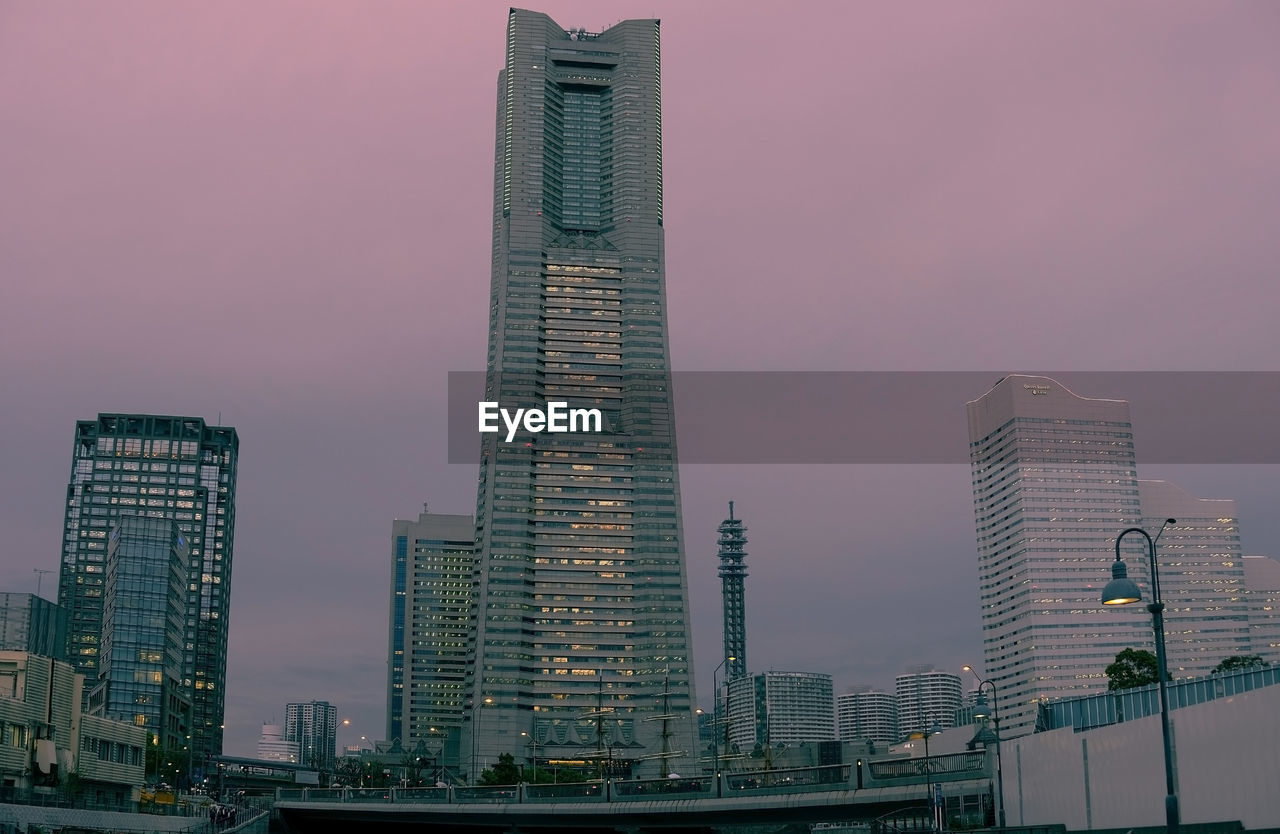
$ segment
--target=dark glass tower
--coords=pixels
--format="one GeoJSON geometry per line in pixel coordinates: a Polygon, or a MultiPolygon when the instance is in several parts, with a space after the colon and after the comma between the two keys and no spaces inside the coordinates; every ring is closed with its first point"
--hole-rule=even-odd
{"type": "MultiPolygon", "coordinates": [[[[191,707],[192,765],[197,772],[204,767],[207,755],[221,753],[230,589],[233,549],[238,438],[234,428],[208,425],[202,418],[129,414],[100,414],[96,420],[77,421],[63,535],[58,602],[69,612],[69,660],[86,678],[86,693],[98,679],[103,627],[109,530],[124,516],[134,515],[176,521],[188,548],[182,628],[181,686],[188,691],[191,707]]],[[[168,574],[156,577],[157,583],[167,583],[168,574]]]]}
{"type": "Polygon", "coordinates": [[[112,528],[109,537],[98,684],[88,695],[92,711],[147,728],[167,754],[185,756],[190,723],[191,686],[184,685],[182,673],[189,550],[175,520],[123,514],[112,528]]]}
{"type": "Polygon", "coordinates": [[[600,33],[564,29],[545,15],[513,9],[508,19],[506,65],[498,85],[489,356],[486,399],[522,407],[560,400],[604,413],[604,431],[596,434],[534,434],[508,444],[492,433],[485,437],[479,483],[472,639],[467,673],[462,752],[474,774],[507,752],[523,761],[551,759],[608,760],[615,771],[654,775],[685,766],[693,748],[690,637],[665,314],[659,21],[626,20],[600,33]]]}

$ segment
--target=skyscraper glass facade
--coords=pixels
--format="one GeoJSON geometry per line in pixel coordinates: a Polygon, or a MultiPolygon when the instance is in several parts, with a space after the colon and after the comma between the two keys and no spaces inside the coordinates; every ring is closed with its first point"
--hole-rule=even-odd
{"type": "Polygon", "coordinates": [[[69,660],[89,683],[99,678],[108,539],[111,527],[125,514],[175,520],[188,545],[184,602],[181,683],[192,701],[191,728],[194,770],[202,771],[207,755],[221,753],[230,586],[233,552],[238,437],[234,428],[208,425],[202,418],[104,413],[94,420],[77,421],[62,543],[58,602],[69,611],[69,660]]]}
{"type": "Polygon", "coordinates": [[[693,754],[691,657],[664,301],[661,138],[660,36],[658,20],[626,20],[600,33],[564,29],[543,14],[512,9],[508,22],[506,65],[498,84],[491,323],[486,399],[517,408],[558,401],[603,412],[604,430],[595,434],[531,435],[511,444],[485,434],[479,483],[471,652],[466,675],[463,750],[483,764],[503,753],[573,758],[610,746],[615,761],[652,775],[693,754]]]}
{"type": "Polygon", "coordinates": [[[144,727],[156,735],[165,751],[181,751],[188,747],[190,694],[182,683],[186,611],[186,578],[190,550],[176,522],[168,519],[122,515],[109,533],[100,672],[98,691],[90,694],[91,705],[107,717],[144,727]]]}

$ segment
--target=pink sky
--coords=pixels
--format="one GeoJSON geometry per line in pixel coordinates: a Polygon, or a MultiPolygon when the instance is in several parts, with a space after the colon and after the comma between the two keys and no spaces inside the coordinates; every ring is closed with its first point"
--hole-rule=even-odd
{"type": "MultiPolygon", "coordinates": [[[[444,375],[483,367],[486,346],[495,81],[502,62],[506,3],[82,4],[52,1],[0,7],[0,532],[0,590],[34,590],[33,569],[55,569],[74,422],[110,410],[201,415],[239,428],[242,447],[228,692],[228,753],[252,753],[261,722],[281,718],[286,700],[330,699],[353,721],[342,742],[383,733],[389,523],[429,501],[438,511],[473,512],[475,468],[444,463],[444,375]]],[[[1203,370],[1277,370],[1280,153],[1280,8],[1272,3],[650,3],[562,2],[540,7],[564,25],[598,30],[624,17],[662,17],[668,290],[673,366],[680,370],[989,370],[1203,370]]],[[[910,663],[981,664],[969,475],[966,466],[687,467],[682,475],[696,647],[703,693],[720,644],[714,530],[732,498],[749,526],[749,659],[754,669],[794,667],[835,674],[837,684],[887,684],[910,663]]],[[[1196,494],[1239,498],[1247,550],[1280,554],[1276,466],[1163,468],[1196,494]]]]}

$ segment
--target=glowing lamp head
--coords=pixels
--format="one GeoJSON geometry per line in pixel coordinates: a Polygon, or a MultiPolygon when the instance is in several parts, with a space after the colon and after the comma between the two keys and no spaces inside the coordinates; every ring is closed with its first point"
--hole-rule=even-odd
{"type": "Polygon", "coordinates": [[[1127,577],[1127,568],[1122,560],[1118,559],[1113,562],[1112,568],[1113,578],[1104,589],[1101,600],[1104,605],[1123,605],[1141,601],[1141,593],[1136,583],[1127,577]]]}

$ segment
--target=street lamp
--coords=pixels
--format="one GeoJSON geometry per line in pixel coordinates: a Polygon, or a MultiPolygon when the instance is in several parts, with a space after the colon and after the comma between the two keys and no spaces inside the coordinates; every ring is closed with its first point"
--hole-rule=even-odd
{"type": "Polygon", "coordinates": [[[1158,685],[1160,701],[1164,762],[1167,792],[1165,802],[1167,834],[1178,834],[1180,825],[1174,773],[1175,766],[1171,738],[1166,680],[1167,670],[1163,615],[1164,605],[1161,599],[1156,551],[1156,542],[1169,524],[1177,524],[1176,519],[1168,518],[1154,539],[1141,527],[1128,527],[1118,535],[1115,542],[1115,560],[1112,566],[1113,578],[1104,589],[1101,600],[1104,605],[1122,605],[1141,601],[1141,594],[1136,583],[1128,578],[1126,566],[1122,560],[1120,548],[1122,539],[1131,532],[1139,534],[1147,541],[1151,572],[1152,601],[1146,606],[1152,616],[1156,648],[1158,685]]]}
{"type": "Polygon", "coordinates": [[[978,697],[975,705],[974,718],[986,718],[988,714],[986,711],[987,705],[983,691],[983,687],[989,686],[991,690],[991,700],[990,704],[995,744],[996,758],[996,791],[997,813],[998,822],[1001,829],[1005,828],[1006,822],[1003,798],[1002,768],[999,730],[998,701],[995,684],[989,679],[983,680],[971,666],[965,665],[963,669],[972,673],[978,681],[978,697]]]}
{"type": "MultiPolygon", "coordinates": [[[[713,729],[714,760],[713,773],[716,783],[716,792],[718,797],[722,796],[722,785],[720,771],[720,760],[719,731],[718,727],[719,717],[720,692],[718,684],[718,673],[728,662],[736,661],[737,657],[729,655],[713,671],[713,715],[712,719],[713,729]]],[[[728,743],[726,723],[724,732],[726,748],[728,743]]]]}
{"type": "Polygon", "coordinates": [[[930,830],[935,831],[939,830],[938,819],[938,809],[935,801],[933,785],[931,777],[932,770],[929,751],[929,736],[941,732],[941,728],[935,721],[923,734],[925,749],[924,763],[923,764],[926,777],[926,787],[927,797],[931,813],[932,826],[930,830]]]}
{"type": "Polygon", "coordinates": [[[480,711],[483,707],[494,703],[493,697],[487,697],[472,706],[471,748],[471,782],[474,786],[477,780],[477,746],[480,711]]]}

